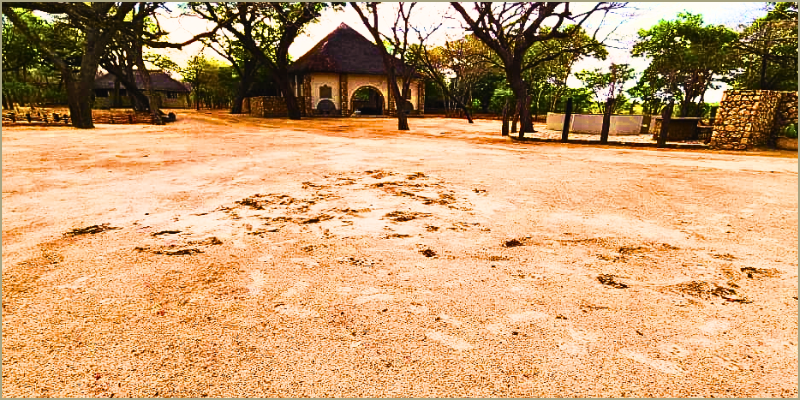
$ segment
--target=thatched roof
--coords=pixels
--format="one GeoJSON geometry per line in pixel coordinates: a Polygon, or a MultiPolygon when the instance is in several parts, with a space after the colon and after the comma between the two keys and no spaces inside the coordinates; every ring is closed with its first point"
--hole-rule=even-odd
{"type": "MultiPolygon", "coordinates": [[[[289,67],[290,73],[323,72],[382,75],[386,73],[380,50],[376,45],[349,26],[343,23],[289,67]]],[[[398,59],[396,59],[398,75],[402,71],[403,63],[398,59]]]]}
{"type": "MultiPolygon", "coordinates": [[[[167,73],[160,71],[149,71],[152,86],[154,90],[178,92],[190,92],[191,88],[185,84],[174,79],[167,73]]],[[[93,86],[94,89],[114,89],[115,76],[109,73],[108,73],[96,79],[93,86]]],[[[141,72],[137,70],[133,70],[137,88],[143,90],[145,86],[143,81],[141,72]]]]}

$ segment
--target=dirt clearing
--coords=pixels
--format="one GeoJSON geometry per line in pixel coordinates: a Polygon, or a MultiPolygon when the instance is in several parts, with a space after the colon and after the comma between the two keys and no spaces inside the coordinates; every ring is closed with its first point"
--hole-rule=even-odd
{"type": "Polygon", "coordinates": [[[278,397],[327,396],[366,397],[566,397],[581,396],[736,397],[797,396],[797,171],[797,158],[778,151],[759,154],[639,150],[512,142],[498,136],[499,122],[426,118],[410,120],[412,132],[397,132],[392,119],[341,119],[275,120],[181,111],[175,123],[164,127],[104,125],[88,132],[69,128],[12,128],[3,130],[3,278],[3,395],[9,397],[162,397],[278,397]]]}

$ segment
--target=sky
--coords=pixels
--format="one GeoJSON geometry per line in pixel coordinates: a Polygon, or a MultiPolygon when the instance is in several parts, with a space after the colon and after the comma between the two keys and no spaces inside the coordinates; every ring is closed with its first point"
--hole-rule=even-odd
{"type": "MultiPolygon", "coordinates": [[[[734,29],[738,26],[766,14],[764,2],[751,3],[737,2],[720,3],[684,2],[662,2],[658,3],[629,3],[630,8],[617,15],[611,15],[601,22],[599,18],[590,19],[586,24],[592,28],[599,28],[598,38],[608,37],[609,57],[605,60],[585,59],[574,65],[573,74],[584,69],[607,68],[612,63],[629,63],[639,74],[650,64],[647,59],[630,57],[630,49],[639,29],[648,29],[662,19],[674,19],[679,12],[686,11],[702,15],[706,24],[722,24],[734,29]]],[[[289,49],[290,56],[295,59],[300,57],[340,24],[345,23],[366,37],[372,38],[355,11],[349,6],[340,11],[328,10],[324,11],[318,22],[309,25],[304,33],[299,36],[289,49]]],[[[441,26],[431,38],[433,45],[449,39],[456,39],[464,35],[462,23],[448,3],[420,3],[415,6],[412,18],[417,26],[426,27],[441,26]]],[[[176,3],[167,3],[172,12],[159,19],[163,29],[170,33],[169,40],[175,42],[184,41],[199,33],[206,31],[211,25],[195,17],[181,16],[176,3]]],[[[164,49],[157,52],[167,55],[180,65],[185,65],[186,61],[202,49],[202,44],[196,43],[181,50],[164,49]]],[[[387,27],[392,23],[397,5],[393,2],[379,5],[379,13],[382,17],[378,26],[387,27]]],[[[706,102],[719,102],[726,85],[717,90],[711,89],[705,95],[706,102]]],[[[591,6],[595,3],[571,3],[574,14],[591,6]]],[[[567,82],[568,86],[575,88],[582,86],[580,82],[572,75],[567,82]]],[[[205,56],[219,58],[212,50],[205,50],[205,56]]],[[[625,86],[633,86],[634,81],[625,86]]]]}

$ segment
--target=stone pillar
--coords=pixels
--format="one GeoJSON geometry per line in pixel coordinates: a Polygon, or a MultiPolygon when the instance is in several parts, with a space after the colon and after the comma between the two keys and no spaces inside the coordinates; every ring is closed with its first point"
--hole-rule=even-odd
{"type": "Polygon", "coordinates": [[[710,143],[713,148],[745,150],[754,146],[769,144],[774,134],[775,121],[779,106],[784,95],[783,92],[754,90],[728,90],[723,95],[715,120],[712,136],[710,143]]]}
{"type": "Polygon", "coordinates": [[[311,75],[307,74],[303,76],[303,100],[301,108],[302,115],[308,116],[313,114],[313,109],[311,91],[311,75]]]}
{"type": "Polygon", "coordinates": [[[389,115],[393,115],[393,114],[395,110],[395,100],[394,98],[392,89],[387,76],[387,99],[386,110],[385,114],[389,115]]]}
{"type": "Polygon", "coordinates": [[[340,108],[340,112],[342,116],[349,116],[349,112],[348,85],[348,74],[340,74],[339,77],[340,108]]]}
{"type": "Polygon", "coordinates": [[[419,113],[420,114],[424,114],[425,102],[425,82],[423,81],[419,81],[418,84],[418,105],[417,109],[419,113]]]}

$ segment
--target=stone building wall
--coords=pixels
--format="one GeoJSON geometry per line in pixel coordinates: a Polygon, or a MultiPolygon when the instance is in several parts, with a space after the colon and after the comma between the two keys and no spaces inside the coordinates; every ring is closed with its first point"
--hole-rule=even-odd
{"type": "Polygon", "coordinates": [[[712,136],[710,143],[713,148],[740,150],[745,150],[754,146],[761,146],[773,143],[778,133],[778,128],[797,121],[797,92],[788,92],[753,90],[727,90],[723,95],[715,120],[712,136]]]}

